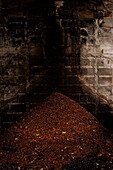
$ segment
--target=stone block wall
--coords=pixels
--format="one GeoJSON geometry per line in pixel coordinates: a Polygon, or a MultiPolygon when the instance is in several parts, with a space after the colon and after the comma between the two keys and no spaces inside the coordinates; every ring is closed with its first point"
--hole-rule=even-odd
{"type": "Polygon", "coordinates": [[[5,0],[1,12],[1,17],[0,28],[2,31],[0,37],[1,42],[0,43],[0,109],[0,119],[2,129],[9,127],[13,122],[18,120],[23,114],[40,101],[46,96],[46,82],[44,77],[46,77],[46,56],[45,52],[46,36],[46,27],[47,23],[46,18],[47,18],[46,11],[46,2],[38,4],[40,8],[37,8],[37,4],[33,1],[24,1],[26,2],[18,1],[12,2],[5,0]]]}
{"type": "Polygon", "coordinates": [[[81,72],[83,69],[83,73],[82,76],[88,84],[90,84],[95,91],[95,92],[99,97],[103,98],[103,101],[97,99],[96,103],[95,104],[96,109],[95,114],[103,119],[108,116],[109,117],[110,115],[113,116],[113,109],[112,111],[113,105],[113,68],[112,47],[113,43],[112,41],[113,37],[112,30],[112,23],[113,17],[112,12],[113,12],[112,8],[113,2],[111,1],[104,1],[104,8],[98,9],[97,14],[93,26],[92,24],[93,32],[91,29],[91,25],[89,26],[86,25],[85,30],[86,28],[88,36],[87,39],[86,44],[83,44],[81,48],[81,55],[80,60],[81,72]],[[90,60],[89,63],[93,60],[92,65],[86,64],[85,67],[82,63],[83,59],[86,60],[90,60]],[[84,74],[83,66],[84,67],[86,68],[86,74],[84,74]],[[88,82],[87,78],[91,80],[92,79],[94,80],[89,82],[88,82]],[[99,16],[99,12],[101,12],[102,16],[99,16]],[[90,69],[92,69],[92,76],[90,70],[90,69]],[[109,107],[105,107],[105,105],[109,105],[109,107]]]}
{"type": "Polygon", "coordinates": [[[112,38],[112,5],[113,1],[86,1],[88,2],[78,1],[64,1],[64,5],[59,10],[58,22],[62,31],[62,39],[63,61],[63,68],[62,69],[64,73],[63,79],[64,84],[62,84],[64,90],[64,94],[65,94],[78,102],[97,117],[98,117],[101,122],[107,126],[112,126],[113,118],[113,69],[112,46],[113,45],[112,38]]]}
{"type": "Polygon", "coordinates": [[[51,1],[36,1],[32,0],[18,1],[12,2],[8,0],[4,0],[4,3],[2,4],[1,15],[2,16],[0,24],[1,24],[0,28],[3,33],[0,38],[1,42],[0,51],[0,81],[0,96],[1,94],[0,103],[0,115],[1,129],[3,130],[10,126],[13,122],[18,121],[23,114],[28,111],[47,96],[54,91],[58,91],[59,83],[61,80],[61,67],[59,63],[61,55],[61,37],[58,24],[56,22],[55,9],[54,5],[54,1],[50,0],[51,1]]]}
{"type": "Polygon", "coordinates": [[[102,123],[111,128],[113,120],[113,73],[112,40],[112,36],[113,32],[112,27],[112,0],[106,1],[96,0],[98,1],[81,1],[68,1],[70,0],[60,1],[49,0],[37,1],[33,0],[17,1],[4,0],[0,12],[0,66],[0,103],[1,111],[0,109],[2,129],[7,128],[12,122],[16,121],[27,111],[41,101],[52,92],[57,91],[66,95],[78,102],[89,111],[97,117],[102,123]]]}

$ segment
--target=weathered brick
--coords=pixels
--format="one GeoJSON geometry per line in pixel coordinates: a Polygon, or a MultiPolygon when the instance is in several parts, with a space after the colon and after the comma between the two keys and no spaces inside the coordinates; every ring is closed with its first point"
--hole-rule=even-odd
{"type": "Polygon", "coordinates": [[[112,81],[112,77],[99,77],[98,82],[100,84],[106,86],[111,85],[112,81]]]}
{"type": "Polygon", "coordinates": [[[104,95],[108,95],[108,96],[112,94],[112,86],[98,86],[98,91],[103,94],[104,91],[104,95]]]}
{"type": "Polygon", "coordinates": [[[84,75],[94,75],[94,68],[81,68],[81,74],[84,75]]]}
{"type": "Polygon", "coordinates": [[[80,62],[81,66],[93,66],[95,62],[95,60],[94,59],[90,59],[86,58],[88,59],[81,58],[80,62]]]}
{"type": "Polygon", "coordinates": [[[93,103],[93,105],[96,101],[96,96],[91,95],[93,96],[89,95],[85,95],[81,94],[80,97],[80,102],[83,103],[93,103]]]}
{"type": "Polygon", "coordinates": [[[95,83],[95,77],[84,77],[88,84],[90,84],[94,85],[95,83]]]}
{"type": "Polygon", "coordinates": [[[96,101],[96,97],[98,96],[94,95],[88,95],[87,97],[87,101],[90,103],[95,103],[96,101]]]}
{"type": "Polygon", "coordinates": [[[101,75],[112,75],[112,68],[98,68],[98,73],[96,74],[101,75]]]}

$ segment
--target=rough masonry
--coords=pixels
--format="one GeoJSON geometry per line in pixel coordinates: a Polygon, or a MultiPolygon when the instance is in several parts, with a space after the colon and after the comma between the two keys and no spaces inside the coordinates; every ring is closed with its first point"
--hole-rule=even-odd
{"type": "Polygon", "coordinates": [[[83,0],[76,1],[72,0],[72,1],[67,0],[63,1],[46,0],[40,1],[32,0],[16,1],[4,0],[0,2],[0,109],[2,129],[7,128],[12,122],[16,121],[27,111],[54,91],[60,92],[70,97],[78,102],[99,119],[104,124],[111,129],[113,118],[113,56],[112,46],[113,42],[112,38],[113,30],[112,19],[113,21],[113,0],[105,1],[100,0],[94,1],[81,1],[83,0]]]}

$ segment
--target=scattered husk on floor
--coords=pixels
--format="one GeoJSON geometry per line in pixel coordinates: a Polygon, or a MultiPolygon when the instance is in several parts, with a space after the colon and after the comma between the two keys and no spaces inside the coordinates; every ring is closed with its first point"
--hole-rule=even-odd
{"type": "Polygon", "coordinates": [[[8,129],[5,133],[2,141],[0,144],[0,153],[1,159],[0,168],[5,170],[10,169],[37,169],[41,170],[52,169],[84,169],[88,170],[95,169],[113,169],[113,135],[108,130],[104,128],[101,124],[92,114],[87,111],[77,103],[64,95],[59,93],[53,93],[44,101],[34,108],[28,113],[24,115],[22,119],[17,123],[8,129]]]}

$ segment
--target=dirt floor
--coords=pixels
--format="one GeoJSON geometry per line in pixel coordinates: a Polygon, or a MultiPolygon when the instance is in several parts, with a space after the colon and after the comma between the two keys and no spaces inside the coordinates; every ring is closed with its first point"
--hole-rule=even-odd
{"type": "Polygon", "coordinates": [[[43,170],[61,170],[59,169],[68,170],[74,170],[72,169],[81,170],[93,170],[98,169],[102,170],[113,169],[113,134],[103,127],[100,123],[92,114],[87,111],[77,103],[69,98],[59,93],[54,93],[44,101],[34,108],[28,113],[26,113],[22,119],[17,123],[7,130],[4,135],[1,143],[0,144],[0,154],[1,158],[0,165],[0,169],[7,170],[7,169],[14,170],[30,170],[34,169],[43,170]]]}

